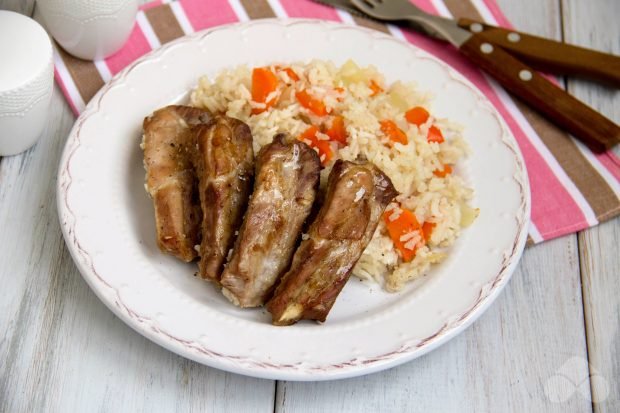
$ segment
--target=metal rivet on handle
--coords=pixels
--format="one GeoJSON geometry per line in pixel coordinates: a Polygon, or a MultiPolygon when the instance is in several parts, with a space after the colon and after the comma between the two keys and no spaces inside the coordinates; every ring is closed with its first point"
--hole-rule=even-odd
{"type": "Polygon", "coordinates": [[[479,23],[474,23],[470,25],[470,30],[475,33],[479,33],[483,31],[483,26],[479,23]]]}
{"type": "Polygon", "coordinates": [[[524,69],[519,72],[519,76],[521,80],[526,81],[530,81],[533,77],[533,75],[531,71],[527,70],[524,69]]]}
{"type": "Polygon", "coordinates": [[[492,53],[494,49],[492,45],[489,43],[483,43],[480,47],[480,49],[483,53],[488,54],[492,53]]]}
{"type": "Polygon", "coordinates": [[[521,39],[519,34],[514,32],[512,32],[508,34],[507,39],[511,42],[515,43],[520,41],[520,39],[521,39]]]}

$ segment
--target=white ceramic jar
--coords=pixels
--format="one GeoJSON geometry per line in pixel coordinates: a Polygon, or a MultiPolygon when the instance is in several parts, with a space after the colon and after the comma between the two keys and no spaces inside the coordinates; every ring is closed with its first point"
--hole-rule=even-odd
{"type": "Polygon", "coordinates": [[[53,86],[53,54],[51,42],[45,30],[35,21],[18,13],[0,10],[0,156],[14,155],[27,149],[35,143],[45,127],[53,86]]]}
{"type": "Polygon", "coordinates": [[[37,4],[49,32],[60,45],[69,53],[79,58],[91,60],[104,58],[118,51],[123,45],[129,36],[134,25],[138,7],[138,0],[38,0],[37,4]]]}

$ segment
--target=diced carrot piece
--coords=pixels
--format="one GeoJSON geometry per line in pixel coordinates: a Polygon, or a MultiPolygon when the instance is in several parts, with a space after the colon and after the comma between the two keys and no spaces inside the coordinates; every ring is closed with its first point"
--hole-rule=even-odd
{"type": "Polygon", "coordinates": [[[347,135],[343,116],[335,116],[332,121],[331,127],[324,132],[329,136],[332,141],[336,141],[346,146],[347,140],[347,135]]]}
{"type": "Polygon", "coordinates": [[[305,108],[309,110],[318,116],[324,116],[328,114],[325,104],[320,100],[313,97],[307,91],[303,90],[296,93],[296,97],[300,104],[305,108]]]}
{"type": "Polygon", "coordinates": [[[313,144],[317,141],[316,137],[316,133],[320,132],[319,131],[319,129],[316,125],[312,125],[304,131],[299,137],[298,139],[303,141],[304,140],[310,140],[313,144]]]}
{"type": "Polygon", "coordinates": [[[443,178],[448,175],[452,173],[452,167],[449,165],[445,165],[442,170],[440,170],[438,169],[433,171],[433,174],[438,177],[443,178]]]}
{"type": "Polygon", "coordinates": [[[372,91],[372,94],[369,96],[373,97],[380,93],[384,91],[374,80],[370,80],[369,87],[372,91]]]}
{"type": "Polygon", "coordinates": [[[406,247],[409,240],[402,241],[401,238],[405,235],[415,231],[419,231],[422,238],[422,244],[424,239],[424,234],[422,233],[422,229],[415,216],[410,210],[402,209],[401,214],[394,220],[389,219],[394,212],[394,210],[384,212],[384,218],[389,235],[392,240],[394,245],[400,253],[403,261],[408,262],[412,260],[415,257],[416,251],[420,244],[418,244],[411,249],[406,247]]]}
{"type": "Polygon", "coordinates": [[[381,130],[388,138],[394,142],[397,142],[406,145],[408,141],[406,134],[396,125],[394,121],[388,120],[380,120],[381,130]]]}
{"type": "Polygon", "coordinates": [[[324,166],[332,159],[333,155],[332,147],[331,146],[329,142],[330,141],[321,140],[317,140],[316,142],[316,146],[319,150],[319,156],[321,160],[321,164],[324,166]]]}
{"type": "Polygon", "coordinates": [[[285,71],[291,80],[295,81],[299,81],[300,79],[300,77],[290,68],[284,68],[285,71]]]}
{"type": "Polygon", "coordinates": [[[267,68],[254,68],[252,74],[252,85],[251,89],[252,99],[255,102],[267,104],[265,108],[256,108],[252,109],[252,114],[260,114],[276,104],[276,98],[267,101],[268,96],[277,90],[278,83],[278,79],[274,73],[267,68]]]}
{"type": "Polygon", "coordinates": [[[442,133],[440,129],[433,125],[429,129],[427,136],[427,141],[430,142],[435,142],[440,143],[444,142],[444,138],[442,133]]]}
{"type": "Polygon", "coordinates": [[[422,230],[425,242],[428,242],[436,225],[435,223],[429,222],[424,222],[422,226],[422,230]]]}
{"type": "Polygon", "coordinates": [[[333,152],[328,140],[320,140],[315,136],[319,131],[319,127],[312,125],[301,134],[298,138],[298,140],[305,141],[311,141],[310,146],[318,149],[319,155],[322,164],[325,165],[333,158],[333,152]]]}
{"type": "Polygon", "coordinates": [[[430,115],[428,111],[422,107],[416,106],[406,112],[405,115],[406,120],[410,123],[419,126],[427,122],[430,115]]]}

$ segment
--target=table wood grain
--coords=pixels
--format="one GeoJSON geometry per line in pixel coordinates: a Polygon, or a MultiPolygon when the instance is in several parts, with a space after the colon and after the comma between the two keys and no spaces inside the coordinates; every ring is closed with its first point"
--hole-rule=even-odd
{"type": "MultiPolygon", "coordinates": [[[[0,159],[0,370],[0,412],[128,411],[299,412],[408,412],[419,411],[446,412],[494,411],[535,412],[620,412],[620,219],[527,249],[518,268],[503,294],[474,325],[450,342],[422,358],[387,371],[354,379],[316,383],[278,382],[249,378],[209,368],[170,353],[131,330],[105,307],[86,285],[73,263],[61,236],[55,204],[56,171],[63,145],[75,118],[56,86],[46,130],[37,145],[23,154],[0,159]]],[[[620,54],[619,2],[615,0],[524,0],[519,2],[500,0],[500,6],[520,30],[620,54]]],[[[569,91],[618,123],[620,119],[620,92],[573,79],[565,81],[569,91]]],[[[37,17],[34,0],[0,0],[0,9],[9,9],[37,17]]]]}

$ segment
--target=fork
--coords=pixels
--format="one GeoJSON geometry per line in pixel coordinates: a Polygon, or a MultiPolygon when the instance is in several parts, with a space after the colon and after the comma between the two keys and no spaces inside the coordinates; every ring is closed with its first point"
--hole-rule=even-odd
{"type": "MultiPolygon", "coordinates": [[[[413,28],[425,34],[447,40],[472,62],[490,75],[508,90],[516,95],[597,151],[608,149],[620,142],[620,127],[610,120],[564,91],[539,74],[512,53],[521,57],[528,48],[522,48],[517,53],[502,46],[502,42],[484,34],[484,26],[479,24],[479,30],[468,31],[462,28],[453,20],[428,14],[406,0],[351,0],[352,4],[362,12],[376,19],[386,21],[409,21],[413,28]]],[[[608,77],[616,82],[620,80],[619,66],[620,58],[602,53],[546,40],[544,46],[550,52],[538,51],[539,56],[559,56],[554,63],[546,66],[556,72],[565,67],[574,71],[576,67],[587,68],[592,73],[605,72],[608,77]],[[567,52],[589,57],[568,67],[570,59],[563,57],[567,52]]],[[[517,34],[507,39],[509,43],[518,43],[521,37],[517,34]]],[[[553,58],[546,58],[548,64],[553,58]]]]}

